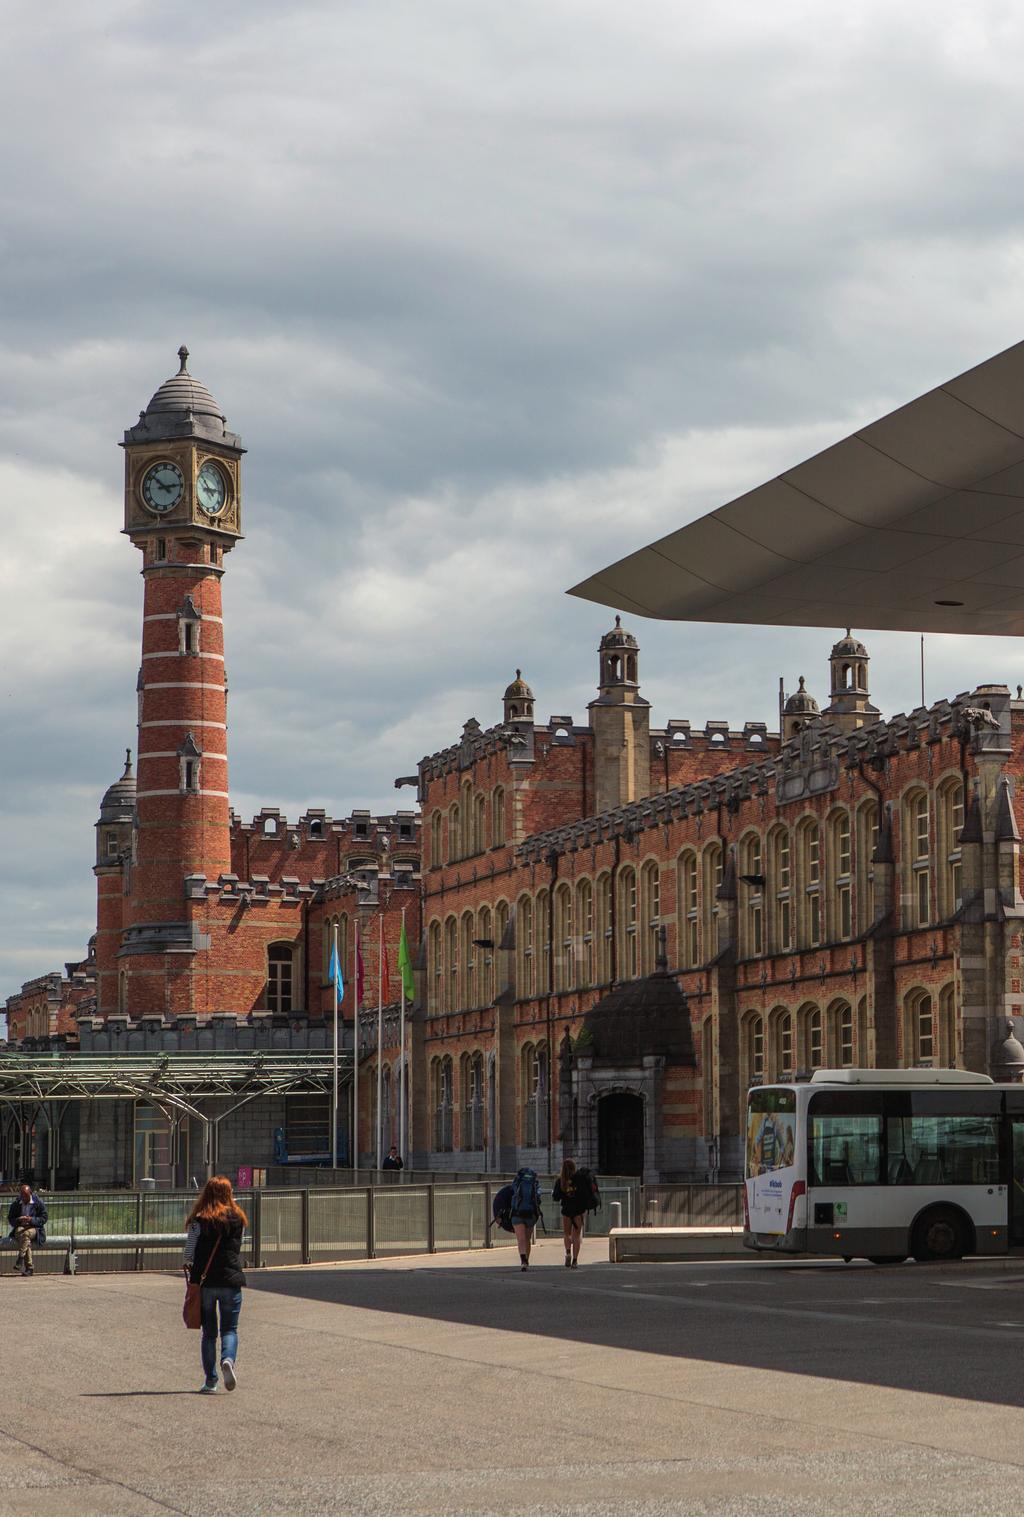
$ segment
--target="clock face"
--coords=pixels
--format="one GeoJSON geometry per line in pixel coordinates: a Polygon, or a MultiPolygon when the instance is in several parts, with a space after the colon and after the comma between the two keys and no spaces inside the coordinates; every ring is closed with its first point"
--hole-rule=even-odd
{"type": "Polygon", "coordinates": [[[170,462],[162,462],[154,465],[147,471],[142,482],[141,492],[144,503],[152,511],[158,514],[163,514],[171,510],[181,498],[184,490],[184,477],[178,466],[170,462]]]}
{"type": "Polygon", "coordinates": [[[201,468],[198,474],[196,484],[196,492],[199,505],[209,516],[217,516],[223,511],[227,497],[227,489],[223,473],[214,463],[207,461],[201,468]]]}

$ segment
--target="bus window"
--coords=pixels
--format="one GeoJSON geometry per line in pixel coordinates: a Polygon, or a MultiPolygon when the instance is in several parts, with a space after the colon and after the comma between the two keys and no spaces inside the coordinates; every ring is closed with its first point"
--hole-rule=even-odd
{"type": "Polygon", "coordinates": [[[973,1115],[889,1116],[887,1125],[888,1180],[890,1184],[999,1184],[999,1121],[995,1116],[973,1115]]]}
{"type": "Polygon", "coordinates": [[[810,1108],[810,1185],[878,1185],[881,1181],[881,1110],[828,1110],[821,1107],[847,1105],[840,1099],[825,1103],[813,1102],[810,1108]]]}

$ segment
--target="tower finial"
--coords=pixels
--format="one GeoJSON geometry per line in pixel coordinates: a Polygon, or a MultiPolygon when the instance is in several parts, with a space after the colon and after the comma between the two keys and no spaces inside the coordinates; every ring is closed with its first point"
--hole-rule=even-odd
{"type": "Polygon", "coordinates": [[[615,619],[615,624],[616,628],[621,628],[621,619],[619,614],[616,614],[615,619]]]}
{"type": "Polygon", "coordinates": [[[180,362],[179,374],[187,374],[187,361],[189,357],[189,350],[183,343],[178,350],[178,355],[180,362]]]}
{"type": "Polygon", "coordinates": [[[132,751],[129,746],[125,751],[125,766],[124,773],[122,777],[124,779],[132,777],[132,751]]]}
{"type": "Polygon", "coordinates": [[[852,628],[849,626],[847,626],[846,631],[846,637],[849,638],[852,636],[852,628]]]}

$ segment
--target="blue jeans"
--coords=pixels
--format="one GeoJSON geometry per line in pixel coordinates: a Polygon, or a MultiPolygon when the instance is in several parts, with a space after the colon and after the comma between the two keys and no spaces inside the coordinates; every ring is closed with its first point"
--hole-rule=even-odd
{"type": "Polygon", "coordinates": [[[201,1293],[201,1358],[207,1384],[216,1384],[217,1377],[218,1308],[221,1345],[221,1359],[236,1360],[238,1343],[237,1326],[242,1304],[242,1290],[233,1286],[203,1286],[201,1293]]]}

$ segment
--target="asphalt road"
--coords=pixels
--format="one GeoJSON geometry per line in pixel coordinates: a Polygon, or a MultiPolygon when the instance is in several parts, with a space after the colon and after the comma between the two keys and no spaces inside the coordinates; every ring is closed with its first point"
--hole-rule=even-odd
{"type": "Polygon", "coordinates": [[[603,1242],[593,1242],[579,1271],[563,1270],[557,1243],[542,1243],[526,1276],[507,1252],[253,1273],[242,1312],[238,1391],[198,1397],[198,1337],[180,1326],[180,1282],[160,1275],[0,1278],[7,1374],[0,1385],[0,1513],[224,1517],[333,1513],[657,1514],[952,1513],[1018,1514],[1024,1502],[1024,1261],[945,1267],[760,1262],[609,1266],[603,1242]]]}

